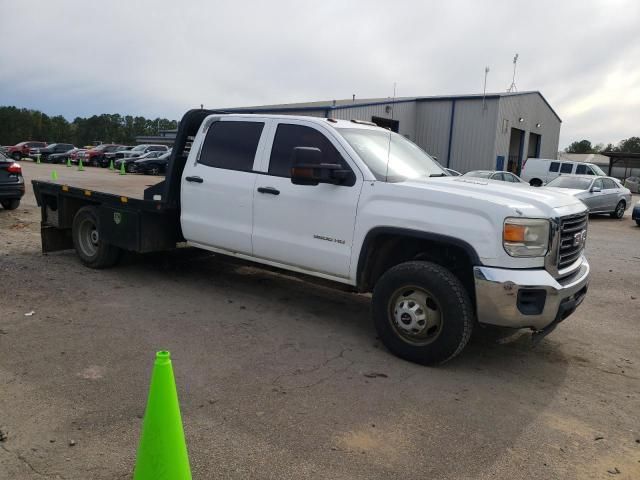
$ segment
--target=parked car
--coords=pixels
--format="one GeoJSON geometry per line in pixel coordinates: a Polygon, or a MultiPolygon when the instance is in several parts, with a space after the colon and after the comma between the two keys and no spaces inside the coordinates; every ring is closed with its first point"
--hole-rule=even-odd
{"type": "Polygon", "coordinates": [[[115,266],[123,250],[148,252],[174,249],[183,240],[196,247],[330,281],[362,293],[371,293],[372,319],[382,343],[399,357],[423,364],[440,364],[461,353],[478,324],[533,329],[536,340],[551,332],[577,309],[587,294],[591,266],[584,255],[588,218],[586,205],[570,195],[495,182],[473,182],[450,178],[428,154],[401,135],[376,126],[343,120],[277,115],[226,115],[196,108],[182,118],[165,180],[144,190],[143,199],[125,201],[116,191],[100,192],[78,182],[75,187],[34,179],[33,190],[41,210],[43,252],[75,248],[81,263],[94,269],[115,266]]]}
{"type": "Polygon", "coordinates": [[[140,158],[134,161],[133,165],[133,172],[154,175],[165,174],[171,152],[171,150],[164,153],[158,152],[151,152],[147,155],[158,153],[161,153],[161,155],[154,157],[140,158]]]}
{"type": "Polygon", "coordinates": [[[596,165],[592,163],[578,162],[565,160],[561,160],[537,158],[527,158],[523,166],[521,172],[521,178],[532,186],[540,187],[561,175],[583,175],[606,176],[606,173],[596,165]]]}
{"type": "Polygon", "coordinates": [[[116,155],[117,158],[126,158],[139,157],[149,152],[154,151],[166,152],[169,148],[164,145],[156,145],[142,144],[134,147],[130,150],[126,150],[118,153],[116,155]]]}
{"type": "Polygon", "coordinates": [[[43,148],[47,146],[47,142],[33,141],[24,141],[12,146],[8,147],[6,152],[8,156],[9,156],[15,160],[18,160],[24,157],[28,157],[30,153],[30,148],[43,148]]]}
{"type": "Polygon", "coordinates": [[[451,176],[460,176],[463,175],[459,172],[455,170],[449,168],[443,167],[444,170],[451,176]]]}
{"type": "Polygon", "coordinates": [[[45,162],[49,161],[49,156],[56,154],[63,154],[75,148],[75,146],[71,144],[65,143],[55,143],[45,146],[47,147],[39,148],[35,147],[30,149],[30,157],[35,157],[39,154],[41,161],[45,162]]]}
{"type": "Polygon", "coordinates": [[[479,170],[468,172],[461,176],[465,177],[486,178],[484,179],[503,181],[518,184],[527,184],[521,178],[511,172],[503,171],[479,170]]]}
{"type": "Polygon", "coordinates": [[[79,159],[82,157],[84,163],[84,159],[83,155],[86,151],[88,149],[82,148],[77,148],[77,149],[69,153],[69,160],[70,158],[72,164],[78,164],[79,159]]]}
{"type": "Polygon", "coordinates": [[[640,193],[640,177],[635,176],[631,176],[626,178],[624,182],[624,186],[629,189],[632,193],[640,193]]]}
{"type": "Polygon", "coordinates": [[[108,166],[108,162],[106,159],[105,154],[109,152],[114,152],[121,145],[113,144],[102,144],[87,150],[82,154],[81,152],[80,156],[85,164],[89,165],[98,166],[108,166]]]}
{"type": "Polygon", "coordinates": [[[115,165],[116,169],[120,169],[123,162],[125,165],[125,170],[130,173],[136,172],[134,164],[137,160],[148,159],[156,159],[162,155],[166,154],[166,151],[151,151],[139,156],[124,158],[119,159],[115,161],[115,165]]]}
{"type": "Polygon", "coordinates": [[[640,225],[640,201],[636,203],[632,212],[632,219],[636,222],[639,227],[640,225]]]}
{"type": "Polygon", "coordinates": [[[6,210],[13,210],[18,208],[21,199],[25,192],[25,186],[20,165],[3,153],[0,153],[0,205],[6,210]]]}
{"type": "Polygon", "coordinates": [[[586,204],[589,209],[589,213],[608,213],[614,218],[621,219],[624,215],[625,210],[630,206],[632,198],[630,190],[622,186],[617,179],[610,177],[595,177],[588,175],[572,175],[570,176],[561,176],[550,182],[546,185],[545,189],[564,192],[574,196],[586,204]]]}
{"type": "Polygon", "coordinates": [[[109,152],[106,152],[104,156],[107,164],[111,162],[111,160],[115,160],[118,158],[123,158],[124,154],[125,151],[129,151],[135,147],[131,146],[128,146],[122,145],[120,146],[114,150],[109,152]]]}
{"type": "Polygon", "coordinates": [[[47,162],[54,164],[65,163],[69,157],[71,159],[71,155],[79,151],[78,147],[74,147],[64,152],[60,153],[49,154],[47,162]]]}

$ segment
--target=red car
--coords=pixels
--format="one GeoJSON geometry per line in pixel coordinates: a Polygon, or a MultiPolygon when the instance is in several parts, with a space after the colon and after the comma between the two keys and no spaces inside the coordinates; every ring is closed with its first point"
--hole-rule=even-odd
{"type": "Polygon", "coordinates": [[[19,160],[23,157],[28,157],[30,153],[30,148],[43,148],[47,146],[47,142],[31,141],[24,141],[12,146],[7,148],[6,154],[15,160],[19,160]]]}
{"type": "Polygon", "coordinates": [[[106,161],[105,153],[112,152],[121,147],[121,145],[113,144],[102,144],[90,149],[83,153],[85,154],[80,153],[79,156],[85,164],[89,165],[100,166],[105,166],[105,159],[106,161]]]}

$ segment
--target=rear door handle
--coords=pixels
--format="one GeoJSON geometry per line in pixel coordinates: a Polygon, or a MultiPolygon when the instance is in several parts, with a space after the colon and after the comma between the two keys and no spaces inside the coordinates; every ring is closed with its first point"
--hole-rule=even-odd
{"type": "Polygon", "coordinates": [[[201,177],[197,176],[187,176],[185,179],[186,181],[191,182],[199,183],[203,183],[203,179],[201,177]]]}
{"type": "Polygon", "coordinates": [[[271,187],[258,187],[257,190],[260,193],[276,195],[280,195],[280,191],[275,188],[271,187]]]}

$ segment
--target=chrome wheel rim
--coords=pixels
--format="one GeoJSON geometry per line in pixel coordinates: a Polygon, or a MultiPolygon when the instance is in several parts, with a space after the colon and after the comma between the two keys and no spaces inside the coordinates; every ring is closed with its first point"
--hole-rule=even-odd
{"type": "Polygon", "coordinates": [[[621,203],[619,203],[616,209],[616,216],[621,219],[624,214],[624,205],[621,203]]]}
{"type": "Polygon", "coordinates": [[[78,226],[78,240],[79,246],[83,254],[88,257],[92,257],[96,255],[99,244],[99,234],[96,226],[93,220],[85,217],[78,226]]]}
{"type": "Polygon", "coordinates": [[[420,346],[429,344],[436,340],[442,331],[442,310],[439,302],[430,292],[422,288],[414,286],[407,286],[399,289],[392,295],[389,304],[389,316],[390,322],[395,332],[400,338],[409,343],[420,346]]]}

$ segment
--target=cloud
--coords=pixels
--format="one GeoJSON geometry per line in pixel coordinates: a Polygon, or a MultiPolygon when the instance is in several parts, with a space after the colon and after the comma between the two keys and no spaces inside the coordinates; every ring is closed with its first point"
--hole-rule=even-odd
{"type": "Polygon", "coordinates": [[[193,106],[222,107],[359,97],[390,97],[395,81],[400,96],[470,93],[481,92],[485,66],[490,66],[488,90],[503,91],[511,84],[513,54],[520,53],[516,82],[519,90],[540,90],[563,119],[561,147],[582,137],[605,143],[638,134],[639,119],[640,40],[635,23],[640,16],[640,4],[636,1],[463,1],[433,2],[411,1],[299,1],[229,2],[156,0],[123,2],[103,0],[99,4],[78,0],[43,1],[25,0],[0,0],[3,22],[3,40],[0,44],[0,103],[22,106],[71,117],[107,112],[176,118],[193,106]]]}

